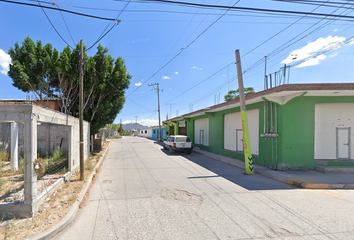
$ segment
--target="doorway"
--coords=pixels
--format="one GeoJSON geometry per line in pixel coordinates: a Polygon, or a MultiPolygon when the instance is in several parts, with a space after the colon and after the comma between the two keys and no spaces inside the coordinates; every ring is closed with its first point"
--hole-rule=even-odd
{"type": "Polygon", "coordinates": [[[351,158],[350,153],[350,131],[350,127],[337,127],[336,130],[336,142],[337,146],[336,147],[337,151],[336,152],[336,156],[338,160],[348,160],[351,158]]]}

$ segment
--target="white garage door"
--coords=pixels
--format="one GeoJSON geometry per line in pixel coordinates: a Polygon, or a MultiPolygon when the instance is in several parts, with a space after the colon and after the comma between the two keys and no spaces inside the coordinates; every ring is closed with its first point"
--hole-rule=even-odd
{"type": "Polygon", "coordinates": [[[194,136],[195,138],[195,143],[198,144],[206,146],[209,146],[209,118],[205,118],[201,119],[195,120],[195,132],[194,136]]]}
{"type": "Polygon", "coordinates": [[[321,103],[315,105],[315,159],[353,159],[354,155],[354,103],[321,103]]]}
{"type": "MultiPolygon", "coordinates": [[[[243,136],[242,131],[241,112],[226,114],[224,116],[224,149],[239,152],[243,152],[243,136]]],[[[253,109],[247,111],[249,129],[251,148],[252,154],[257,155],[259,154],[259,109],[253,109]]]]}

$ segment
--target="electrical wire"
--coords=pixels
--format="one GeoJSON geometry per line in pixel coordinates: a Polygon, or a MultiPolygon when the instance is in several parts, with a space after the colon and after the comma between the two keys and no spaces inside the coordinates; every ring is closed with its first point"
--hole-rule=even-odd
{"type": "MultiPolygon", "coordinates": [[[[113,28],[115,24],[112,26],[110,30],[105,33],[105,32],[111,24],[110,22],[105,29],[103,31],[96,41],[93,45],[89,47],[87,51],[88,51],[95,45],[100,41],[104,38],[103,37],[107,35],[113,28]]],[[[120,16],[124,11],[131,1],[129,1],[129,3],[128,1],[120,12],[115,19],[116,19],[116,22],[117,20],[119,24],[118,18],[120,17],[120,16]]]]}
{"type": "Polygon", "coordinates": [[[27,6],[36,7],[48,9],[56,11],[60,11],[68,13],[85,17],[93,18],[102,20],[113,21],[117,21],[114,19],[110,18],[106,18],[92,15],[80,13],[68,10],[63,9],[59,9],[51,7],[40,5],[25,3],[13,1],[7,0],[0,0],[0,2],[10,3],[15,4],[23,5],[27,6]]]}
{"type": "MultiPolygon", "coordinates": [[[[68,32],[71,38],[74,45],[75,47],[75,42],[69,29],[65,19],[61,11],[60,12],[61,16],[64,22],[68,32]]],[[[53,2],[54,5],[57,6],[58,9],[60,9],[58,5],[57,4],[53,2]]],[[[39,1],[38,2],[39,4],[39,1]]]]}
{"type": "MultiPolygon", "coordinates": [[[[151,76],[138,87],[128,94],[127,97],[131,95],[133,93],[143,85],[147,82],[168,65],[175,59],[184,52],[184,50],[188,49],[194,42],[206,32],[217,22],[230,10],[227,10],[212,23],[203,31],[193,40],[185,47],[183,48],[181,48],[180,52],[179,52],[170,60],[159,69],[151,76]]],[[[235,6],[241,0],[237,0],[235,4],[232,6],[235,6]]]]}
{"type": "Polygon", "coordinates": [[[190,7],[197,7],[219,9],[228,9],[228,11],[241,10],[254,12],[258,12],[279,13],[285,14],[306,15],[319,16],[326,17],[343,18],[354,19],[354,16],[346,16],[334,14],[318,13],[312,12],[292,11],[288,10],[268,9],[262,8],[240,7],[233,6],[215,5],[205,4],[186,2],[175,1],[163,0],[142,0],[138,2],[151,2],[162,3],[171,4],[190,7]]]}
{"type": "MultiPolygon", "coordinates": [[[[69,47],[73,49],[73,48],[61,35],[55,27],[48,16],[43,8],[41,6],[41,8],[47,19],[51,25],[52,27],[58,35],[69,47]]],[[[38,2],[38,3],[40,6],[42,5],[38,2]]]]}

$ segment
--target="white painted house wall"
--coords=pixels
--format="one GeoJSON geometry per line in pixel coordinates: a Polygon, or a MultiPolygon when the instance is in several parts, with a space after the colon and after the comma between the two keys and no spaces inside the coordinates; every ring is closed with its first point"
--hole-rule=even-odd
{"type": "MultiPolygon", "coordinates": [[[[236,143],[238,146],[238,151],[243,151],[242,123],[241,118],[241,112],[236,113],[224,114],[224,149],[234,151],[236,151],[236,143]],[[236,130],[238,129],[242,131],[238,131],[237,144],[236,141],[236,130]]],[[[259,109],[253,109],[251,110],[247,110],[248,123],[249,127],[249,133],[250,137],[251,149],[252,154],[257,155],[259,154],[259,109]]]]}
{"type": "Polygon", "coordinates": [[[350,146],[350,155],[351,159],[354,159],[354,103],[320,103],[315,105],[315,159],[337,159],[337,139],[336,128],[350,128],[350,139],[349,146],[341,144],[340,143],[339,154],[341,156],[345,155],[350,146]]]}
{"type": "Polygon", "coordinates": [[[205,146],[209,146],[209,118],[202,118],[204,119],[199,119],[195,120],[195,132],[194,136],[195,138],[194,140],[196,144],[200,144],[205,146]],[[204,139],[202,144],[201,140],[201,132],[202,130],[204,134],[204,139]]]}
{"type": "Polygon", "coordinates": [[[145,130],[141,130],[141,134],[140,135],[141,137],[152,138],[152,129],[143,129],[145,130]]]}

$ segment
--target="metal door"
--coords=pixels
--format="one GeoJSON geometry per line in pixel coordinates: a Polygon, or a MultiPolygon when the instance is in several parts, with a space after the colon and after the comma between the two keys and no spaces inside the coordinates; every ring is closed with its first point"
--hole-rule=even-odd
{"type": "Polygon", "coordinates": [[[243,133],[242,129],[236,129],[236,151],[238,152],[242,152],[244,151],[243,140],[243,133]]]}
{"type": "Polygon", "coordinates": [[[200,145],[204,145],[204,130],[200,130],[200,145]]]}
{"type": "Polygon", "coordinates": [[[336,150],[337,159],[350,159],[351,155],[350,157],[350,127],[337,127],[336,130],[336,140],[337,146],[336,150]]]}

